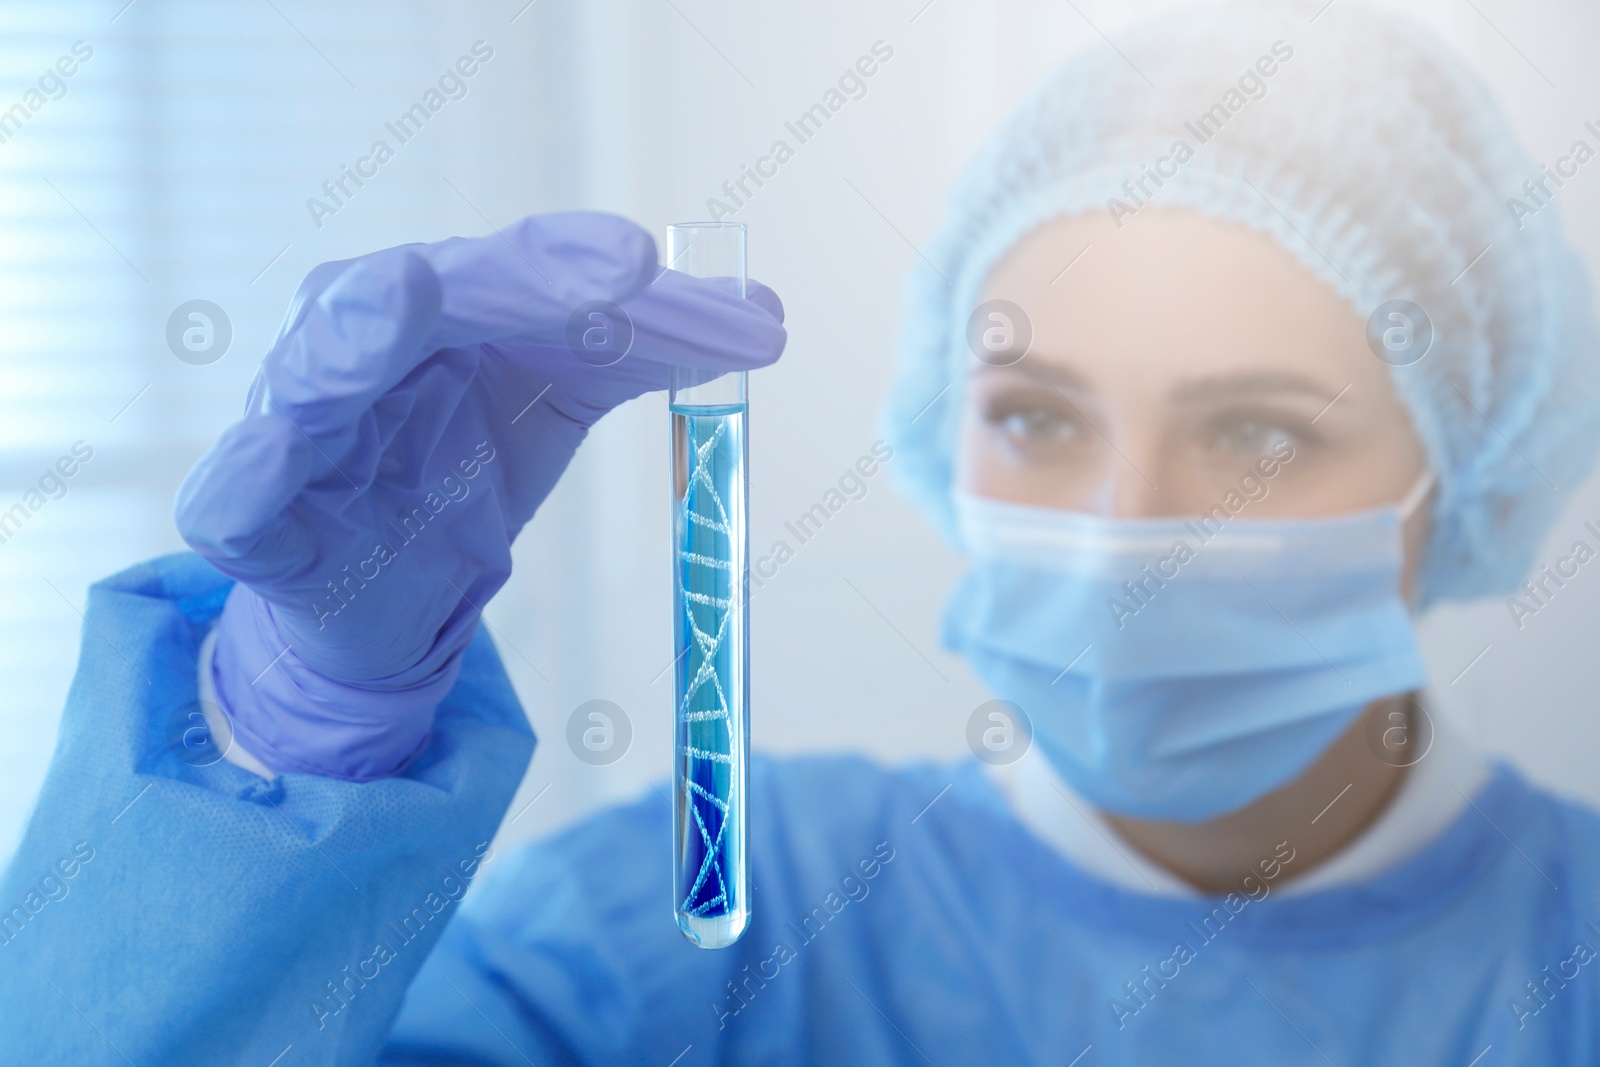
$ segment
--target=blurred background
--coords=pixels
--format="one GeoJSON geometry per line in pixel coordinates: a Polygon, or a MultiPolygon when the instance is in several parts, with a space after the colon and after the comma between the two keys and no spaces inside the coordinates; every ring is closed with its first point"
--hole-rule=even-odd
{"type": "MultiPolygon", "coordinates": [[[[967,718],[986,695],[964,666],[937,646],[938,610],[961,564],[879,474],[804,545],[785,530],[872,449],[896,343],[902,278],[939,219],[950,178],[1021,92],[1071,50],[1113,47],[1120,27],[1182,5],[1114,0],[821,0],[753,6],[729,0],[417,0],[329,5],[297,0],[8,1],[0,18],[0,514],[76,445],[93,453],[65,489],[0,536],[0,855],[11,852],[45,772],[78,652],[88,585],[113,571],[181,547],[170,514],[183,473],[240,409],[246,386],[300,277],[314,264],[404,242],[488,233],[528,213],[584,207],[624,213],[652,229],[707,215],[714,196],[750,226],[750,271],[785,297],[791,341],[781,364],[752,376],[752,555],[760,558],[781,537],[797,551],[753,596],[753,740],[764,751],[864,750],[886,761],[963,756],[967,718]],[[168,337],[175,310],[196,299],[216,304],[232,333],[225,353],[179,359],[168,337]],[[803,145],[786,128],[863,56],[878,54],[878,71],[803,145]],[[738,205],[722,189],[782,137],[795,154],[738,205]],[[394,155],[335,199],[326,191],[382,138],[394,155]],[[386,128],[433,89],[443,103],[403,144],[386,128]],[[463,55],[475,59],[474,74],[440,86],[463,55]]],[[[527,840],[666,778],[670,759],[670,635],[666,402],[653,395],[603,420],[517,547],[517,574],[486,612],[541,743],[502,836],[527,840]],[[594,698],[615,702],[630,720],[632,744],[603,767],[579,760],[565,738],[573,710],[594,698]]],[[[1503,601],[1435,613],[1425,630],[1438,704],[1480,742],[1545,784],[1600,804],[1599,686],[1600,572],[1585,571],[1519,630],[1503,601]]],[[[1550,162],[1600,122],[1600,8],[1587,0],[1432,0],[1394,5],[1433,25],[1499,92],[1535,161],[1550,162]]],[[[1600,169],[1585,168],[1558,193],[1559,210],[1593,270],[1600,265],[1600,169]]],[[[1600,514],[1600,483],[1580,487],[1540,561],[1551,562],[1600,514]]]]}

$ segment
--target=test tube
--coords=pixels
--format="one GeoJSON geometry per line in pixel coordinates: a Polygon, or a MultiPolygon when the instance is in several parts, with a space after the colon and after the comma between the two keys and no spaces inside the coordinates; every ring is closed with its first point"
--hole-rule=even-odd
{"type": "MultiPolygon", "coordinates": [[[[675,637],[674,904],[676,923],[689,941],[702,948],[723,948],[737,941],[750,921],[747,825],[749,697],[747,402],[745,373],[721,373],[677,367],[668,388],[672,445],[674,633],[675,637]]],[[[680,223],[668,227],[666,257],[669,268],[724,284],[744,297],[746,273],[746,226],[741,223],[680,223]]]]}

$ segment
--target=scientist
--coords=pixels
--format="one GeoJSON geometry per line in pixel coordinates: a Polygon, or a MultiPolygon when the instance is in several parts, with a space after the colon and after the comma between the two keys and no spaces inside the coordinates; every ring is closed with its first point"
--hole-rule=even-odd
{"type": "Polygon", "coordinates": [[[1435,603],[1513,592],[1598,445],[1600,380],[1587,277],[1549,210],[1513,214],[1504,203],[1534,171],[1489,93],[1418,26],[1344,2],[1326,10],[1264,1],[1172,16],[1065,64],[1024,101],[959,183],[944,230],[916,266],[887,430],[907,485],[970,564],[944,616],[944,636],[994,692],[995,737],[1032,738],[1023,758],[887,769],[850,757],[757,762],[752,773],[754,923],[733,949],[702,952],[680,936],[667,910],[669,806],[656,791],[543,843],[484,864],[535,743],[478,615],[509,575],[510,549],[596,419],[626,399],[663,387],[673,364],[745,369],[772,362],[785,342],[778,299],[757,285],[746,302],[669,270],[639,228],[609,215],[536,216],[498,236],[401,247],[315,269],[301,287],[236,422],[184,482],[176,519],[197,554],[154,561],[95,586],[58,749],[23,842],[0,887],[0,1062],[34,1064],[1113,1064],[1571,1064],[1600,1062],[1600,822],[1478,754],[1430,714],[1413,617],[1435,603]],[[595,299],[620,304],[637,330],[629,356],[602,368],[574,357],[563,336],[572,309],[595,299]],[[200,728],[206,699],[226,710],[235,741],[227,760],[199,766],[173,738],[200,728]]]}

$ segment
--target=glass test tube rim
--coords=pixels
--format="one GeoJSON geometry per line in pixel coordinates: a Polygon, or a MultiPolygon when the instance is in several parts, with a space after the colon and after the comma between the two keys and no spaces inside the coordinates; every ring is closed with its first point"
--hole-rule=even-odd
{"type": "MultiPolygon", "coordinates": [[[[720,252],[734,261],[738,295],[743,299],[747,294],[747,250],[748,226],[744,222],[707,220],[678,222],[667,225],[667,268],[694,273],[692,264],[680,264],[681,259],[695,250],[694,235],[710,232],[717,235],[716,240],[732,242],[713,251],[720,252]],[[675,251],[674,246],[680,238],[685,242],[682,251],[675,251]]],[[[697,411],[731,404],[746,405],[748,401],[746,371],[727,372],[706,378],[706,371],[675,366],[669,376],[668,399],[672,410],[693,408],[697,411]]]]}

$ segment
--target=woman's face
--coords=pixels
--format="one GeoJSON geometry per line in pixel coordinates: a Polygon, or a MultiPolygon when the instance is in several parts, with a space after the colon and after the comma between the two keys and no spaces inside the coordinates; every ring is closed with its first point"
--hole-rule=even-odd
{"type": "MultiPolygon", "coordinates": [[[[959,438],[956,476],[959,486],[987,498],[1129,518],[1202,514],[1236,491],[1249,499],[1241,518],[1327,516],[1400,501],[1426,470],[1424,451],[1382,362],[1367,348],[1364,323],[1343,300],[1267,237],[1184,210],[1148,210],[1119,229],[1101,214],[1057,220],[1024,239],[993,270],[981,299],[1009,301],[1021,308],[1031,324],[1032,342],[1022,359],[987,353],[972,361],[959,438]]],[[[1419,509],[1407,531],[1409,555],[1415,559],[1425,538],[1425,509],[1419,509]]]]}

